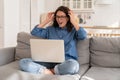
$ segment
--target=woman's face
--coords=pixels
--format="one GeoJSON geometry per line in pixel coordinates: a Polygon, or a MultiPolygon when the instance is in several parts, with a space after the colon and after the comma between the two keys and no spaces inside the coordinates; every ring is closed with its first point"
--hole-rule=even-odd
{"type": "Polygon", "coordinates": [[[66,15],[63,11],[58,11],[56,14],[56,20],[59,26],[59,27],[64,28],[66,25],[68,21],[68,19],[66,15]]]}

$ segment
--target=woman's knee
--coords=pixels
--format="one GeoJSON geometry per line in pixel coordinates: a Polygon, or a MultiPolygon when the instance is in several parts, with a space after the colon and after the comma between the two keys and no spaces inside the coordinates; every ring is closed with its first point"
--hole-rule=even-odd
{"type": "Polygon", "coordinates": [[[25,59],[21,59],[19,63],[20,67],[20,69],[26,72],[35,73],[42,73],[44,69],[45,69],[47,68],[39,64],[34,62],[31,58],[23,58],[25,59]]]}
{"type": "Polygon", "coordinates": [[[26,58],[22,59],[19,61],[19,65],[21,70],[24,70],[28,69],[30,63],[33,62],[31,58],[26,58]]]}
{"type": "Polygon", "coordinates": [[[34,61],[30,58],[24,58],[19,61],[20,67],[22,65],[26,65],[31,62],[32,62],[34,61]]]}
{"type": "Polygon", "coordinates": [[[61,64],[60,64],[55,67],[55,73],[58,74],[64,75],[65,74],[76,74],[79,70],[79,64],[76,60],[70,59],[66,61],[61,64]]]}

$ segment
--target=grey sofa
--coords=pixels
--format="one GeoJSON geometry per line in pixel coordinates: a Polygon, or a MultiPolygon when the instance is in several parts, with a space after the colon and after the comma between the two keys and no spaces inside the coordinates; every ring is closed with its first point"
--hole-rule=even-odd
{"type": "Polygon", "coordinates": [[[28,33],[22,32],[20,32],[17,37],[17,46],[15,47],[4,48],[0,49],[0,80],[120,80],[120,38],[118,37],[113,38],[97,37],[88,38],[84,40],[80,41],[78,41],[77,46],[78,51],[79,55],[79,59],[78,60],[80,64],[80,71],[78,74],[72,75],[53,75],[35,74],[29,73],[22,71],[19,69],[19,65],[18,63],[21,58],[31,57],[30,52],[30,46],[29,41],[31,38],[35,38],[42,39],[37,37],[32,36],[28,33]]]}

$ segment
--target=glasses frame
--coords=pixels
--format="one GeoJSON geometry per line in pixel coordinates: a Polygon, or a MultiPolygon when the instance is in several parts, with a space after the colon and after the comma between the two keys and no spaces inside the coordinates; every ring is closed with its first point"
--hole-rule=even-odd
{"type": "Polygon", "coordinates": [[[59,19],[66,19],[68,17],[66,16],[60,16],[56,15],[55,18],[57,19],[61,18],[59,19]]]}

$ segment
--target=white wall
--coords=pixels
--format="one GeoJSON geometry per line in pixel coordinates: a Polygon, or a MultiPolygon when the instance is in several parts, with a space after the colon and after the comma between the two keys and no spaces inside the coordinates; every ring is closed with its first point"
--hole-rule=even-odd
{"type": "Polygon", "coordinates": [[[45,0],[45,12],[54,11],[55,11],[60,4],[60,0],[50,0],[52,1],[48,0],[45,0]]]}
{"type": "Polygon", "coordinates": [[[20,20],[20,25],[19,30],[20,32],[25,31],[26,32],[30,32],[30,18],[31,20],[30,16],[31,18],[30,11],[30,0],[19,0],[19,6],[20,6],[19,10],[20,16],[19,14],[20,20]]]}
{"type": "Polygon", "coordinates": [[[4,17],[3,14],[4,16],[3,4],[3,0],[0,0],[0,49],[3,45],[3,27],[4,21],[4,17]]]}
{"type": "Polygon", "coordinates": [[[4,12],[3,7],[3,2],[5,1],[1,0],[0,1],[0,28],[4,27],[3,26],[3,15],[4,13],[3,10],[4,12]]]}
{"type": "Polygon", "coordinates": [[[19,0],[4,0],[4,32],[3,30],[4,34],[4,47],[15,46],[16,46],[17,36],[18,31],[19,33],[19,0]]]}
{"type": "Polygon", "coordinates": [[[95,14],[93,14],[92,19],[92,20],[87,23],[97,26],[117,26],[115,27],[120,26],[119,23],[120,25],[120,0],[113,0],[113,3],[110,5],[95,5],[95,14]]]}
{"type": "Polygon", "coordinates": [[[40,23],[40,14],[44,13],[45,9],[45,0],[31,0],[31,29],[30,27],[31,31],[34,27],[36,25],[40,23]]]}

